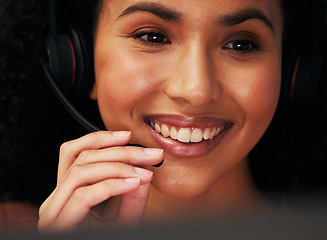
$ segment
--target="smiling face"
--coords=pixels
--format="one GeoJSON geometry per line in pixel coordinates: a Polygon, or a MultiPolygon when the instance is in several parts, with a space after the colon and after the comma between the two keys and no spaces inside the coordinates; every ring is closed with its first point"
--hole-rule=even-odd
{"type": "MultiPolygon", "coordinates": [[[[259,140],[270,123],[278,101],[281,77],[281,39],[283,23],[281,9],[278,0],[142,0],[109,0],[104,2],[96,31],[94,53],[96,84],[91,95],[98,100],[99,107],[104,123],[109,130],[128,130],[132,132],[132,144],[139,144],[148,147],[156,147],[165,149],[165,163],[159,168],[154,170],[153,186],[163,194],[179,197],[196,196],[217,185],[219,181],[246,171],[244,160],[249,152],[259,140]]],[[[241,178],[235,177],[230,185],[242,182],[241,178]]]]}

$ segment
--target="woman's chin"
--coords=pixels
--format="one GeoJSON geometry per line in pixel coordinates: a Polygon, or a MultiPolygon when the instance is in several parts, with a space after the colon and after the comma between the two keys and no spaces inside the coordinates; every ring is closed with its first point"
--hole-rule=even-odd
{"type": "Polygon", "coordinates": [[[211,184],[203,178],[195,177],[191,177],[188,175],[185,176],[181,175],[176,175],[177,173],[173,174],[170,174],[166,176],[163,174],[159,174],[155,175],[152,182],[152,186],[161,194],[173,199],[189,199],[196,198],[204,194],[209,189],[211,184]]]}

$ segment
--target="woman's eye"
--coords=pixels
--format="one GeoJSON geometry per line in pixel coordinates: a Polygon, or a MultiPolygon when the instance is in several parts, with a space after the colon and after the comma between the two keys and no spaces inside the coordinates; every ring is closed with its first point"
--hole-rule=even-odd
{"type": "Polygon", "coordinates": [[[239,40],[231,42],[230,42],[224,45],[223,49],[227,49],[236,51],[244,54],[254,52],[260,50],[260,46],[256,43],[248,40],[239,40]]]}
{"type": "Polygon", "coordinates": [[[142,41],[142,43],[155,45],[162,44],[171,44],[170,39],[163,34],[154,32],[139,32],[133,36],[135,40],[136,39],[142,41]]]}

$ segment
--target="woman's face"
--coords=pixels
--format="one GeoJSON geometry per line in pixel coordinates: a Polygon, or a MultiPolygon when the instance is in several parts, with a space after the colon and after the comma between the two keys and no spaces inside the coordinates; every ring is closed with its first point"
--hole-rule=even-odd
{"type": "Polygon", "coordinates": [[[278,100],[281,78],[281,43],[283,22],[279,0],[106,0],[103,5],[95,35],[94,55],[96,82],[91,97],[97,99],[104,123],[109,130],[128,130],[132,132],[132,144],[165,149],[165,163],[159,168],[153,169],[154,175],[153,186],[163,193],[176,196],[194,196],[204,192],[228,175],[232,175],[261,137],[272,119],[278,100]]]}

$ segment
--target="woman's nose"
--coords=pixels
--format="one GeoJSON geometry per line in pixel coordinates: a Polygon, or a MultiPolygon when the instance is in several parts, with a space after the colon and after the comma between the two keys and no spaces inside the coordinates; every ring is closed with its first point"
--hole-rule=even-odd
{"type": "Polygon", "coordinates": [[[210,51],[199,44],[191,44],[182,50],[177,60],[172,65],[173,70],[167,83],[165,91],[166,95],[175,101],[186,103],[196,106],[200,106],[215,101],[219,94],[220,89],[219,84],[216,78],[217,73],[217,69],[215,69],[210,51]]]}

